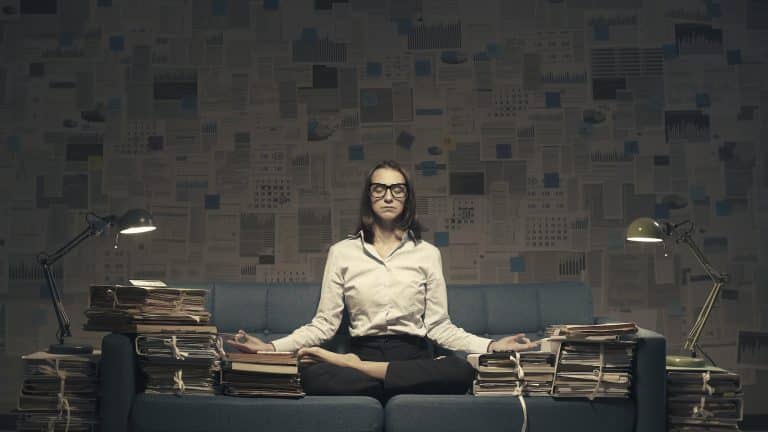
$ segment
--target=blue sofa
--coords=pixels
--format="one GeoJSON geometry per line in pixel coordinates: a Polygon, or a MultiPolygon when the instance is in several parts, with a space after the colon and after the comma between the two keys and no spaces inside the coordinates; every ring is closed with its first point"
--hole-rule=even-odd
{"type": "MultiPolygon", "coordinates": [[[[113,333],[105,336],[102,343],[100,416],[103,431],[116,432],[131,430],[135,432],[270,431],[375,431],[400,432],[491,430],[518,431],[522,424],[522,410],[516,397],[477,397],[470,395],[400,395],[390,399],[384,407],[375,399],[361,396],[309,396],[296,400],[269,398],[239,398],[224,396],[189,396],[137,394],[137,364],[130,335],[113,333]]],[[[591,289],[582,283],[560,283],[477,285],[448,285],[449,312],[453,322],[471,332],[493,338],[519,332],[538,337],[549,323],[599,323],[593,315],[591,289]]],[[[665,338],[659,334],[641,328],[635,357],[632,397],[626,400],[527,398],[529,432],[559,431],[566,427],[569,431],[656,432],[665,430],[665,338]]],[[[287,334],[313,317],[319,297],[319,284],[272,285],[249,283],[214,283],[209,286],[209,306],[219,330],[230,332],[241,328],[266,340],[272,340],[287,334]]],[[[329,348],[344,353],[349,345],[344,321],[337,335],[325,345],[329,348]]],[[[443,354],[443,348],[437,348],[435,354],[443,354]]]]}

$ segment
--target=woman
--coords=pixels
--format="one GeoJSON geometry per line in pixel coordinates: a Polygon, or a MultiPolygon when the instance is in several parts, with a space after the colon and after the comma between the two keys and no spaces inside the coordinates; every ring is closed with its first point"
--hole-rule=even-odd
{"type": "Polygon", "coordinates": [[[356,235],[332,245],[329,251],[322,282],[321,295],[316,314],[312,321],[285,337],[267,343],[240,330],[237,339],[227,343],[242,351],[297,351],[300,359],[309,358],[320,362],[302,367],[302,385],[308,394],[369,395],[384,400],[398,393],[465,393],[471,384],[475,372],[467,362],[455,356],[432,358],[427,339],[449,349],[468,352],[517,351],[533,348],[538,344],[518,334],[494,341],[473,335],[452,324],[447,312],[447,295],[439,249],[421,239],[421,228],[415,216],[415,195],[407,174],[396,161],[384,161],[375,166],[367,175],[361,202],[360,221],[356,235]],[[336,333],[346,306],[350,317],[351,354],[339,354],[317,347],[336,333]]]}

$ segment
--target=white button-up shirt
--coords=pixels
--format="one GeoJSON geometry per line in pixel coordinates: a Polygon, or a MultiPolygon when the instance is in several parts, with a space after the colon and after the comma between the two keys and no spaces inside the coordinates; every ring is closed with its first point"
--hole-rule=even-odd
{"type": "Polygon", "coordinates": [[[385,257],[380,257],[374,246],[364,241],[362,230],[357,235],[335,243],[329,250],[323,277],[319,304],[315,315],[311,322],[297,329],[288,336],[272,341],[277,351],[295,351],[303,347],[318,345],[327,341],[335,334],[341,321],[345,303],[350,317],[349,334],[353,337],[407,334],[425,337],[448,349],[475,353],[485,353],[491,340],[473,335],[454,325],[448,316],[446,284],[443,275],[441,254],[438,248],[423,240],[416,240],[410,230],[403,238],[398,246],[385,257]]]}

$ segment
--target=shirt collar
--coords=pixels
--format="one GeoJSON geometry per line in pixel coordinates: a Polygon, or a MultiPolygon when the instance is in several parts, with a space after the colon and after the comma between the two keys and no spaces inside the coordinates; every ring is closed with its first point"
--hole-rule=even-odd
{"type": "MultiPolygon", "coordinates": [[[[347,237],[351,239],[360,237],[359,238],[364,242],[365,242],[364,232],[361,228],[356,234],[349,234],[347,237]]],[[[412,229],[409,229],[406,233],[406,237],[407,237],[415,242],[416,242],[416,238],[414,233],[412,229]]]]}

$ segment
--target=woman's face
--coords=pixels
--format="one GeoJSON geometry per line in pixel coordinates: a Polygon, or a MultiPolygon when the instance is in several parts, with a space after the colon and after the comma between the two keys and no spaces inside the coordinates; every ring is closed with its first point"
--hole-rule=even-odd
{"type": "Polygon", "coordinates": [[[400,172],[390,168],[380,168],[375,170],[371,177],[371,187],[368,191],[374,214],[383,222],[388,223],[393,221],[403,212],[405,199],[407,192],[406,180],[400,172]]]}

